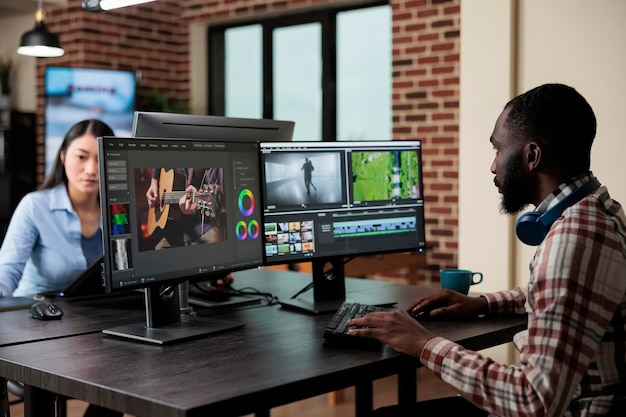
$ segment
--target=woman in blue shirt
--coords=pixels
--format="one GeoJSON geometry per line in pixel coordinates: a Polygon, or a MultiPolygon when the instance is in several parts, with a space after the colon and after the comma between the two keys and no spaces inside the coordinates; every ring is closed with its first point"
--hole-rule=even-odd
{"type": "Polygon", "coordinates": [[[98,150],[96,136],[114,136],[112,128],[98,120],[84,120],[72,126],[66,134],[56,157],[51,171],[39,189],[24,196],[13,213],[0,253],[0,296],[27,296],[64,289],[80,275],[89,265],[103,254],[99,194],[98,150]]]}
{"type": "MultiPolygon", "coordinates": [[[[72,282],[93,262],[103,255],[102,224],[100,216],[98,150],[96,137],[101,136],[114,136],[112,129],[101,121],[93,119],[82,121],[72,126],[66,134],[57,154],[51,171],[39,189],[24,196],[14,212],[0,251],[0,296],[30,296],[54,290],[62,290],[72,282]]],[[[83,417],[121,417],[122,413],[90,404],[83,417]]]]}

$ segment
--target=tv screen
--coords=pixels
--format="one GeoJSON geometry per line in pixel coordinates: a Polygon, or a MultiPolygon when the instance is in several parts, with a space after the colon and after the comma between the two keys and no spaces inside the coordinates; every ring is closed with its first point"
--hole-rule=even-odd
{"type": "Polygon", "coordinates": [[[71,126],[80,121],[87,119],[99,119],[108,124],[113,130],[116,136],[126,137],[131,135],[136,93],[136,77],[134,72],[120,70],[61,67],[46,67],[45,74],[45,166],[46,174],[52,165],[57,152],[65,134],[71,126]]]}

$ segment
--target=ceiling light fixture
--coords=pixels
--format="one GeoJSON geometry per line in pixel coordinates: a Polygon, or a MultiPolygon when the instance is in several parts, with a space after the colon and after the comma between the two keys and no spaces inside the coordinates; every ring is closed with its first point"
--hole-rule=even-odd
{"type": "Polygon", "coordinates": [[[18,54],[37,57],[58,57],[63,55],[65,51],[61,47],[58,36],[48,31],[44,22],[45,18],[45,13],[42,7],[42,0],[39,0],[39,6],[35,14],[35,25],[34,29],[23,34],[20,41],[20,45],[17,50],[18,54]]]}
{"type": "Polygon", "coordinates": [[[83,0],[82,7],[87,10],[92,12],[96,12],[103,11],[125,7],[145,3],[154,1],[156,0],[83,0]]]}

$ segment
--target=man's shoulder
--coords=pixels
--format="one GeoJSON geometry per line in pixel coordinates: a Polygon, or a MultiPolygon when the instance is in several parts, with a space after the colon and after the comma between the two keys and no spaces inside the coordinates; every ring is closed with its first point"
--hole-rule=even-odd
{"type": "Polygon", "coordinates": [[[597,191],[586,197],[574,205],[567,208],[555,224],[555,232],[550,234],[554,237],[573,239],[586,239],[594,242],[593,247],[599,242],[596,237],[600,235],[604,237],[602,241],[605,247],[612,239],[626,254],[626,218],[622,206],[616,201],[611,199],[605,187],[600,187],[597,191]]]}
{"type": "Polygon", "coordinates": [[[619,202],[611,198],[606,187],[602,186],[588,196],[584,198],[576,204],[569,208],[570,213],[574,216],[579,217],[588,217],[603,218],[613,224],[617,218],[622,220],[618,223],[626,224],[626,217],[623,208],[619,202]]]}

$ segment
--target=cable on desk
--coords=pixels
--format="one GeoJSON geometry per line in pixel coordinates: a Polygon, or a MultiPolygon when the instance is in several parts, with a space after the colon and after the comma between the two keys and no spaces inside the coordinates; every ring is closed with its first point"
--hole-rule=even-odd
{"type": "MultiPolygon", "coordinates": [[[[306,285],[306,286],[290,297],[290,299],[294,299],[303,293],[313,288],[314,284],[315,283],[311,282],[306,285]]],[[[324,276],[327,278],[331,278],[335,272],[333,267],[331,264],[331,266],[328,270],[324,271],[324,276]]],[[[345,258],[341,264],[342,267],[349,262],[354,259],[354,256],[349,257],[345,258]]]]}
{"type": "MultiPolygon", "coordinates": [[[[245,288],[238,289],[232,288],[232,292],[228,294],[237,296],[246,295],[260,296],[265,298],[268,306],[273,305],[277,303],[278,299],[274,294],[266,292],[262,292],[255,288],[251,287],[243,287],[245,288]]],[[[212,296],[212,292],[204,288],[197,282],[192,282],[192,285],[199,290],[199,291],[212,296]]]]}
{"type": "Polygon", "coordinates": [[[307,284],[307,285],[292,296],[289,298],[294,299],[303,293],[313,288],[313,282],[311,282],[307,284]]]}
{"type": "Polygon", "coordinates": [[[245,287],[240,289],[235,289],[234,295],[257,295],[261,296],[265,298],[268,306],[275,305],[278,301],[278,297],[271,293],[266,292],[262,292],[255,288],[251,287],[245,287]]]}

